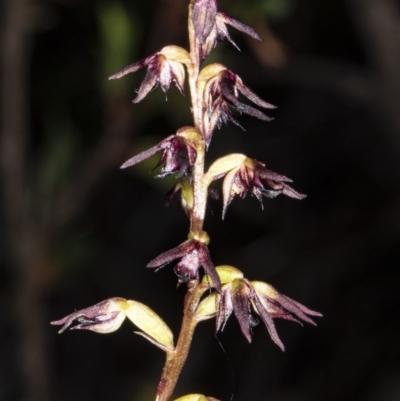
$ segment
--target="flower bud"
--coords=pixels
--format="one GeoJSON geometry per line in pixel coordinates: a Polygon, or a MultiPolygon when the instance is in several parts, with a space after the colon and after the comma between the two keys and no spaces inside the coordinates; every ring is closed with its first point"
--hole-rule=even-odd
{"type": "Polygon", "coordinates": [[[192,20],[196,36],[200,44],[204,44],[207,38],[214,27],[217,13],[217,0],[196,0],[193,6],[192,16],[192,20]]]}

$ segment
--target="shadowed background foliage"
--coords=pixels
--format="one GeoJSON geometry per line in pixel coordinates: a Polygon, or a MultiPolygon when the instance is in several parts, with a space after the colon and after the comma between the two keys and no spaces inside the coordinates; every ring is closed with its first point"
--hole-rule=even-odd
{"type": "MultiPolygon", "coordinates": [[[[231,264],[244,271],[249,279],[267,281],[283,293],[324,314],[316,328],[278,320],[276,324],[287,351],[283,353],[271,342],[262,323],[254,329],[253,344],[247,344],[233,318],[223,333],[214,338],[214,321],[203,322],[196,332],[193,347],[176,392],[176,397],[194,391],[228,401],[233,393],[235,400],[303,401],[394,401],[400,399],[400,336],[398,255],[400,228],[400,8],[396,0],[220,0],[220,9],[255,28],[265,42],[257,43],[231,31],[242,52],[221,43],[209,60],[222,62],[241,76],[245,83],[267,101],[279,106],[270,124],[243,116],[240,121],[246,132],[233,125],[216,132],[208,155],[210,161],[229,152],[241,152],[266,163],[267,167],[294,179],[294,188],[309,195],[303,202],[283,197],[264,201],[263,211],[255,199],[235,200],[221,222],[221,202],[210,200],[206,228],[211,238],[210,250],[215,264],[231,264]]],[[[178,333],[184,288],[177,288],[171,265],[155,273],[144,267],[150,259],[185,240],[189,223],[175,200],[167,209],[163,204],[164,193],[173,185],[173,180],[155,180],[150,173],[158,157],[122,172],[117,167],[128,158],[191,122],[188,101],[174,89],[168,91],[168,103],[159,88],[138,105],[131,105],[144,71],[110,83],[106,78],[121,68],[171,43],[186,46],[186,0],[1,0],[1,117],[0,314],[0,401],[153,400],[165,355],[134,333],[128,322],[118,332],[106,336],[71,331],[59,337],[48,322],[115,295],[147,303],[178,333]]]]}

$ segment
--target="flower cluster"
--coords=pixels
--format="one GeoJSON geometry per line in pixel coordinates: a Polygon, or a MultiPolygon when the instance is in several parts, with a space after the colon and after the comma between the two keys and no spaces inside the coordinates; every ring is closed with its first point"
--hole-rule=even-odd
{"type": "MultiPolygon", "coordinates": [[[[186,241],[151,260],[146,267],[159,269],[172,262],[176,263],[174,270],[179,284],[186,283],[188,288],[185,301],[181,332],[175,347],[171,330],[159,316],[147,306],[138,302],[121,298],[111,298],[88,308],[79,310],[51,324],[62,325],[60,333],[67,329],[88,330],[100,333],[109,333],[118,329],[126,317],[140,329],[139,334],[167,353],[166,363],[157,390],[157,401],[169,401],[188,353],[196,325],[203,320],[216,317],[216,331],[222,331],[230,316],[234,314],[247,341],[252,342],[252,330],[258,323],[257,316],[262,320],[272,340],[284,351],[284,346],[275,328],[274,319],[279,318],[301,323],[315,324],[311,317],[323,316],[318,312],[314,311],[280,293],[268,283],[247,280],[241,271],[231,266],[214,266],[208,247],[210,238],[203,229],[208,197],[214,195],[214,191],[210,185],[215,180],[222,179],[223,204],[222,219],[236,194],[243,199],[248,193],[255,196],[262,204],[263,197],[273,198],[281,193],[297,200],[307,197],[290,187],[291,179],[267,169],[263,163],[239,153],[219,157],[205,173],[205,158],[214,130],[228,123],[239,125],[235,115],[243,113],[264,121],[273,120],[260,109],[275,109],[273,105],[263,100],[244,84],[241,78],[222,64],[212,63],[201,69],[201,64],[218,42],[228,42],[237,47],[230,36],[227,24],[257,40],[262,40],[253,29],[219,11],[217,0],[191,0],[189,8],[189,33],[190,53],[181,47],[171,45],[123,69],[110,77],[111,81],[146,67],[147,71],[133,102],[138,103],[159,85],[165,94],[173,83],[183,95],[187,72],[192,104],[193,126],[185,126],[150,148],[127,160],[120,168],[133,166],[162,151],[157,167],[161,167],[156,177],[161,178],[174,174],[177,181],[167,196],[168,202],[175,193],[180,193],[182,205],[190,221],[190,230],[186,241]],[[241,103],[240,97],[246,97],[252,104],[241,103]]],[[[199,394],[189,394],[174,401],[218,401],[217,399],[199,394]]]]}

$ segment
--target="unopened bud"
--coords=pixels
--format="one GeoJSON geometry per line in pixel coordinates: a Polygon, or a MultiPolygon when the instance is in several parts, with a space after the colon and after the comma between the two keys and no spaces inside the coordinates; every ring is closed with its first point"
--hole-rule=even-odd
{"type": "Polygon", "coordinates": [[[196,0],[193,6],[192,16],[192,20],[194,27],[197,39],[199,43],[204,44],[207,38],[214,27],[217,13],[217,0],[196,0]]]}

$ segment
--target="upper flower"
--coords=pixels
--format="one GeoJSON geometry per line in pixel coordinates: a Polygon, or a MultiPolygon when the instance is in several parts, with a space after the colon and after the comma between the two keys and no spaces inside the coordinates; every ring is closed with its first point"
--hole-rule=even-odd
{"type": "Polygon", "coordinates": [[[178,178],[190,174],[193,165],[194,165],[197,153],[196,150],[196,141],[200,139],[200,136],[196,130],[192,127],[183,127],[177,131],[177,133],[166,138],[151,148],[133,157],[125,162],[120,168],[126,168],[136,164],[150,157],[159,151],[163,150],[163,153],[158,164],[159,165],[165,163],[156,178],[163,178],[175,172],[178,178]]]}
{"type": "Polygon", "coordinates": [[[252,328],[259,322],[252,316],[252,311],[259,315],[266,327],[272,340],[284,351],[284,346],[276,330],[273,318],[281,318],[301,323],[300,320],[315,325],[315,322],[307,315],[316,316],[322,316],[319,312],[313,311],[301,304],[284,295],[281,294],[268,284],[256,281],[250,282],[244,278],[237,278],[222,287],[222,293],[217,295],[217,312],[216,327],[217,331],[223,328],[231,313],[234,312],[243,333],[247,340],[251,343],[252,328]]]}
{"type": "Polygon", "coordinates": [[[262,40],[258,34],[250,27],[232,18],[225,13],[217,12],[217,0],[196,0],[193,7],[192,19],[197,39],[200,44],[200,57],[203,61],[207,57],[212,49],[216,46],[217,42],[228,41],[239,50],[238,46],[233,41],[226,26],[226,24],[233,26],[233,27],[257,40],[262,40]]]}
{"type": "Polygon", "coordinates": [[[135,72],[141,68],[147,66],[147,73],[138,91],[138,96],[132,101],[136,103],[140,102],[149,92],[160,84],[161,88],[165,92],[169,89],[172,82],[174,82],[179,91],[183,94],[184,90],[185,71],[183,65],[191,62],[189,53],[184,48],[172,45],[164,48],[148,57],[126,67],[109,78],[111,80],[120,78],[129,73],[135,72]]]}
{"type": "Polygon", "coordinates": [[[249,105],[242,103],[238,100],[239,92],[258,106],[267,109],[274,109],[276,107],[260,98],[244,84],[241,78],[221,64],[215,63],[207,66],[200,72],[198,85],[203,94],[203,101],[206,108],[204,116],[204,123],[207,137],[206,139],[209,143],[213,131],[216,127],[220,128],[221,126],[229,121],[239,125],[234,118],[230,108],[265,121],[271,121],[272,119],[259,110],[249,105]]]}

